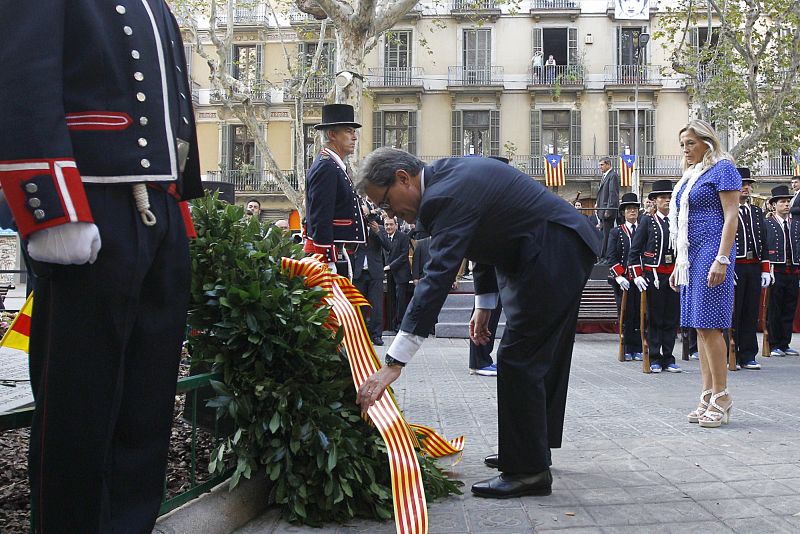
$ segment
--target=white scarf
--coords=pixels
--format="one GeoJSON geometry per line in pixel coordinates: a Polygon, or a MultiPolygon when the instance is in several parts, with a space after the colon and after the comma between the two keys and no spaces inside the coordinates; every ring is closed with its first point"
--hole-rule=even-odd
{"type": "Polygon", "coordinates": [[[670,237],[670,247],[676,251],[675,284],[679,286],[688,285],[689,278],[688,274],[690,263],[688,257],[689,242],[688,237],[689,207],[689,194],[699,178],[710,167],[704,167],[701,162],[686,170],[674,189],[670,201],[669,221],[670,237]],[[677,210],[677,196],[684,184],[686,185],[681,198],[680,210],[677,210]]]}

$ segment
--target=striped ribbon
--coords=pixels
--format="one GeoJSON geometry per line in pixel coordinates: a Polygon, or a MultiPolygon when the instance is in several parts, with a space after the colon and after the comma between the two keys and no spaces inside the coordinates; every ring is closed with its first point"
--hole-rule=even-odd
{"type": "Polygon", "coordinates": [[[0,346],[21,350],[28,354],[29,346],[30,326],[33,303],[33,292],[30,293],[24,304],[8,329],[0,341],[0,346]]]}
{"type": "MultiPolygon", "coordinates": [[[[437,458],[463,452],[464,436],[448,441],[428,427],[407,424],[390,389],[389,394],[385,394],[368,411],[368,415],[382,436],[387,446],[392,484],[393,501],[396,530],[399,534],[422,534],[428,531],[427,507],[421,473],[415,449],[420,448],[424,453],[437,458]]],[[[368,334],[360,308],[369,303],[347,278],[330,273],[320,254],[300,259],[282,258],[281,267],[290,277],[305,276],[305,285],[309,287],[320,287],[328,293],[324,300],[333,308],[327,326],[336,330],[340,324],[344,331],[343,343],[348,358],[356,392],[367,378],[381,367],[368,334]]]]}

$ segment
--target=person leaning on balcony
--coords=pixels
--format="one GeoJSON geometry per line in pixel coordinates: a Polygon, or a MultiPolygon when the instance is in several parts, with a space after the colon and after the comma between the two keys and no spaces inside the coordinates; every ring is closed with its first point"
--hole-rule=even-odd
{"type": "Polygon", "coordinates": [[[32,533],[67,533],[152,532],[162,498],[181,349],[185,334],[191,274],[187,234],[193,232],[184,199],[203,196],[193,110],[180,29],[164,0],[133,2],[30,0],[23,2],[2,2],[0,21],[0,102],[8,103],[0,117],[0,181],[37,277],[30,328],[30,377],[36,405],[31,428],[28,472],[31,486],[32,533]]]}
{"type": "Polygon", "coordinates": [[[735,288],[735,240],[737,229],[742,178],[728,154],[722,149],[717,133],[707,121],[695,119],[689,122],[678,134],[684,157],[684,175],[674,188],[669,211],[671,244],[676,251],[676,266],[668,281],[675,291],[680,290],[680,326],[696,328],[697,332],[702,382],[702,390],[698,407],[687,415],[689,422],[705,427],[717,427],[728,422],[733,401],[727,390],[727,350],[722,331],[731,327],[735,288]]]}
{"type": "Polygon", "coordinates": [[[545,63],[545,68],[546,84],[552,84],[555,82],[556,72],[556,67],[557,63],[553,55],[549,55],[548,59],[545,63]]]}
{"type": "Polygon", "coordinates": [[[322,122],[313,127],[321,132],[323,148],[310,167],[306,179],[306,239],[304,251],[311,254],[322,254],[333,272],[337,272],[337,260],[343,276],[352,276],[352,269],[344,243],[366,243],[366,222],[362,213],[361,200],[355,191],[344,160],[355,151],[357,139],[357,129],[362,126],[354,120],[354,108],[346,104],[329,104],[322,107],[322,122]]]}
{"type": "Polygon", "coordinates": [[[534,54],[531,60],[532,65],[533,81],[535,83],[541,83],[542,77],[543,55],[541,51],[537,50],[534,54]]]}

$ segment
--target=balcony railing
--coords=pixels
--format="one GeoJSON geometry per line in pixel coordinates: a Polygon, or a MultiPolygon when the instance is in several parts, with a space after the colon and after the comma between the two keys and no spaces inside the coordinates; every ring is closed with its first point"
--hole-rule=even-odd
{"type": "Polygon", "coordinates": [[[500,9],[499,8],[496,0],[453,0],[451,7],[451,11],[464,12],[489,11],[500,9]]]}
{"type": "Polygon", "coordinates": [[[258,82],[250,84],[244,84],[237,88],[236,92],[229,91],[225,93],[214,90],[210,92],[210,102],[218,102],[224,99],[229,99],[238,96],[249,98],[253,102],[270,104],[271,100],[270,86],[265,82],[258,82]]]}
{"type": "Polygon", "coordinates": [[[314,15],[307,13],[301,11],[297,9],[293,9],[289,11],[289,20],[290,24],[298,24],[319,23],[320,21],[315,18],[314,15]]]}
{"type": "Polygon", "coordinates": [[[545,65],[543,66],[530,67],[528,71],[528,81],[529,85],[540,86],[553,86],[557,85],[564,86],[582,86],[584,82],[585,69],[583,65],[561,65],[549,66],[545,65]]]}
{"type": "Polygon", "coordinates": [[[767,158],[759,164],[751,167],[751,171],[758,176],[794,176],[795,162],[791,156],[773,156],[767,158]]]}
{"type": "Polygon", "coordinates": [[[369,68],[367,82],[370,87],[395,87],[422,86],[422,68],[418,67],[395,67],[391,68],[369,68]]]}
{"type": "MultiPolygon", "coordinates": [[[[208,180],[220,181],[234,184],[235,191],[245,191],[257,193],[284,193],[281,188],[275,175],[272,171],[252,171],[230,170],[223,170],[219,171],[208,171],[208,180]]],[[[282,171],[292,187],[296,190],[298,187],[298,181],[293,170],[282,171]]]]}
{"type": "MultiPolygon", "coordinates": [[[[321,101],[325,99],[333,86],[333,76],[328,75],[326,76],[312,76],[308,78],[303,96],[304,100],[312,100],[321,101]]],[[[283,101],[294,101],[296,97],[296,92],[299,88],[299,80],[295,79],[284,79],[284,88],[283,101]]]]}
{"type": "Polygon", "coordinates": [[[448,66],[448,85],[453,86],[478,86],[503,85],[504,75],[504,67],[500,66],[448,66]]]}
{"type": "Polygon", "coordinates": [[[659,65],[607,65],[605,68],[605,80],[606,84],[622,85],[634,85],[638,82],[639,85],[658,85],[662,83],[662,78],[659,65]]]}
{"type": "MultiPolygon", "coordinates": [[[[245,8],[238,8],[234,9],[233,17],[233,24],[247,26],[263,25],[268,23],[270,17],[265,5],[261,4],[253,7],[245,8]]],[[[217,15],[217,25],[222,26],[227,25],[229,18],[227,13],[222,13],[217,15]]]]}
{"type": "Polygon", "coordinates": [[[573,10],[580,9],[580,0],[532,0],[532,10],[573,10]]]}
{"type": "MultiPolygon", "coordinates": [[[[682,175],[682,156],[668,155],[658,155],[656,156],[643,156],[639,158],[640,172],[640,177],[678,177],[682,175]]],[[[567,176],[580,177],[588,179],[600,178],[599,161],[602,155],[565,155],[564,160],[564,169],[567,176]]],[[[530,155],[516,154],[511,159],[511,164],[526,173],[534,177],[542,177],[544,172],[544,155],[530,155]]],[[[420,159],[428,163],[443,158],[452,156],[420,156],[420,159]]],[[[614,168],[619,170],[619,156],[610,156],[614,168]]]]}
{"type": "Polygon", "coordinates": [[[199,105],[200,89],[201,88],[200,84],[191,79],[191,86],[192,100],[195,106],[199,105]]]}

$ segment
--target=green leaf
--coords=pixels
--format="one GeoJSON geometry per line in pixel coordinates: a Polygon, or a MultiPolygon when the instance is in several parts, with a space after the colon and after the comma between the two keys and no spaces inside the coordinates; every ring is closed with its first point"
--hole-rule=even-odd
{"type": "Polygon", "coordinates": [[[269,424],[269,428],[270,432],[275,433],[279,427],[280,425],[280,417],[278,413],[279,412],[275,412],[272,417],[269,424]]]}

